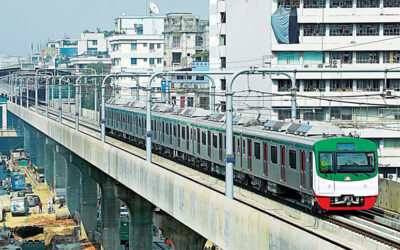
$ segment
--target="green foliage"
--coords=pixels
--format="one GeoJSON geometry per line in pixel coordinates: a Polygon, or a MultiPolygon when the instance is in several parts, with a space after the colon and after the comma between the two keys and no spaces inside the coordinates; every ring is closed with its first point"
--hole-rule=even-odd
{"type": "MultiPolygon", "coordinates": [[[[88,64],[86,68],[93,69],[95,70],[97,74],[108,74],[110,72],[110,68],[109,66],[99,62],[100,63],[94,63],[88,64]]],[[[83,70],[83,73],[86,74],[93,74],[93,71],[91,70],[83,70]]]]}

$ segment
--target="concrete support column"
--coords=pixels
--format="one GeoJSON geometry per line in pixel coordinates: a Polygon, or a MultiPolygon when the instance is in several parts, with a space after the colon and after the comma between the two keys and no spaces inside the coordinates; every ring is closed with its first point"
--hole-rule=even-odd
{"type": "Polygon", "coordinates": [[[152,249],[153,239],[153,217],[154,205],[149,202],[145,199],[128,189],[122,186],[118,185],[116,187],[116,194],[120,200],[121,200],[127,205],[129,212],[129,250],[148,249],[152,249]]]}
{"type": "Polygon", "coordinates": [[[37,155],[37,162],[38,166],[43,167],[45,163],[45,146],[44,139],[40,133],[38,132],[37,131],[36,144],[38,157],[37,155]]]}
{"type": "Polygon", "coordinates": [[[72,154],[69,154],[69,159],[67,168],[66,185],[67,183],[66,194],[66,198],[67,206],[69,210],[71,217],[75,217],[76,212],[80,212],[80,208],[81,200],[80,202],[81,193],[80,184],[81,174],[79,170],[72,162],[72,154]]]}
{"type": "Polygon", "coordinates": [[[79,192],[80,194],[80,221],[82,224],[89,239],[93,241],[95,232],[97,227],[97,184],[95,180],[90,177],[90,164],[78,157],[72,154],[71,159],[71,163],[75,166],[80,169],[80,181],[79,179],[80,188],[79,192]]]}
{"type": "Polygon", "coordinates": [[[177,220],[171,216],[163,212],[159,212],[154,214],[154,222],[157,227],[161,230],[164,235],[168,237],[172,244],[174,250],[196,250],[203,249],[205,244],[207,241],[205,238],[194,231],[177,220]]]}
{"type": "Polygon", "coordinates": [[[115,181],[111,178],[99,170],[95,168],[90,168],[90,176],[100,185],[102,197],[101,202],[101,216],[102,220],[101,241],[102,247],[105,249],[118,249],[120,245],[120,236],[119,232],[120,226],[120,200],[117,198],[115,190],[115,181]]]}
{"type": "Polygon", "coordinates": [[[7,130],[7,108],[6,104],[3,104],[2,107],[2,130],[7,130]]]}
{"type": "Polygon", "coordinates": [[[45,171],[45,178],[47,183],[50,188],[50,189],[54,190],[54,166],[56,151],[55,147],[56,145],[54,141],[48,138],[45,138],[46,149],[45,152],[45,165],[44,163],[45,171]]]}
{"type": "MultiPolygon", "coordinates": [[[[60,190],[61,194],[65,195],[66,185],[66,176],[67,160],[65,160],[70,158],[67,155],[66,149],[59,145],[56,145],[56,152],[54,160],[54,166],[55,174],[54,172],[55,178],[55,186],[54,184],[55,189],[56,189],[60,190]]],[[[60,194],[55,194],[58,195],[60,194]]]]}
{"type": "Polygon", "coordinates": [[[30,148],[30,134],[29,130],[28,125],[24,124],[23,126],[24,136],[24,149],[29,152],[30,148]]]}

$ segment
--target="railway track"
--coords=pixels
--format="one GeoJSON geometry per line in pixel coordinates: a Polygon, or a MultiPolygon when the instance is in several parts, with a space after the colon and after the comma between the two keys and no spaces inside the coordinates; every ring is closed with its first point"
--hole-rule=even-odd
{"type": "MultiPolygon", "coordinates": [[[[350,231],[386,245],[388,247],[400,249],[400,229],[388,226],[384,223],[378,222],[372,219],[366,219],[368,216],[364,214],[360,213],[360,215],[352,215],[348,218],[341,216],[322,216],[322,219],[330,223],[350,231]]],[[[235,198],[235,200],[239,202],[286,223],[318,237],[337,246],[338,247],[344,249],[351,249],[351,248],[342,243],[304,227],[284,218],[280,217],[275,214],[260,208],[243,200],[235,198]]],[[[215,188],[209,186],[195,179],[190,178],[179,172],[159,164],[152,162],[156,165],[183,177],[191,180],[201,185],[223,194],[223,192],[215,188]]],[[[79,125],[99,134],[100,130],[99,126],[95,123],[86,121],[86,119],[80,119],[79,125]]],[[[105,142],[111,145],[145,160],[145,157],[127,150],[127,149],[111,143],[105,142]]],[[[49,119],[58,120],[58,111],[49,108],[49,119]]],[[[74,124],[75,120],[75,116],[63,113],[63,119],[74,124]]],[[[99,140],[99,137],[94,136],[93,133],[88,133],[81,130],[80,132],[84,133],[99,140]]],[[[44,107],[39,106],[39,111],[43,116],[45,111],[44,107]]],[[[395,223],[394,225],[399,225],[399,223],[395,223]]],[[[68,127],[74,128],[72,125],[68,127]]],[[[374,213],[378,213],[376,210],[374,213]]]]}

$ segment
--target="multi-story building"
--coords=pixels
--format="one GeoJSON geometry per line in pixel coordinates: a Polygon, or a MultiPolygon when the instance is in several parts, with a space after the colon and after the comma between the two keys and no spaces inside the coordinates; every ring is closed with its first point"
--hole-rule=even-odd
{"type": "MultiPolygon", "coordinates": [[[[208,20],[200,20],[190,13],[168,13],[165,19],[164,30],[164,69],[171,71],[209,71],[208,54],[208,20]]],[[[175,100],[179,100],[181,107],[188,106],[204,107],[209,107],[208,102],[209,80],[201,76],[195,76],[183,75],[172,77],[170,86],[171,94],[171,98],[175,104],[175,100]]]]}
{"type": "MultiPolygon", "coordinates": [[[[232,71],[252,66],[263,67],[301,69],[323,69],[327,68],[348,69],[388,69],[400,67],[400,45],[397,41],[400,34],[400,2],[395,0],[296,0],[254,1],[242,3],[212,0],[210,4],[210,67],[216,69],[220,68],[232,71]],[[272,30],[271,17],[279,6],[297,9],[298,43],[279,43],[272,30]]],[[[395,173],[400,166],[400,157],[396,153],[400,148],[400,129],[398,125],[400,118],[399,99],[394,97],[400,89],[400,73],[389,72],[385,81],[385,73],[352,73],[348,72],[334,73],[296,73],[297,103],[297,119],[326,121],[343,127],[346,131],[374,141],[379,149],[381,173],[395,173]]],[[[291,88],[289,81],[282,75],[271,74],[271,76],[259,77],[244,76],[234,84],[236,90],[256,90],[265,94],[286,94],[291,88]]],[[[272,112],[266,112],[270,119],[286,119],[290,117],[291,97],[278,96],[263,98],[257,101],[249,100],[246,105],[261,106],[260,101],[264,102],[263,108],[272,112]]],[[[218,90],[223,90],[230,77],[226,80],[222,79],[218,90]]],[[[240,105],[235,102],[236,110],[240,105]]]]}
{"type": "Polygon", "coordinates": [[[81,38],[82,39],[78,40],[78,55],[85,55],[100,56],[107,57],[108,55],[108,46],[106,34],[103,32],[84,32],[81,34],[81,38]]]}
{"type": "MultiPolygon", "coordinates": [[[[115,34],[109,37],[110,50],[109,52],[112,64],[111,72],[150,72],[148,71],[158,72],[163,70],[163,52],[164,40],[163,36],[164,26],[164,16],[123,16],[115,18],[115,34]]],[[[125,89],[124,94],[129,94],[128,90],[133,88],[136,86],[136,82],[131,79],[121,79],[118,83],[120,87],[125,89]]],[[[141,86],[145,86],[149,78],[145,77],[141,77],[139,80],[141,86]]],[[[161,79],[154,82],[159,84],[161,89],[161,79]]]]}
{"type": "Polygon", "coordinates": [[[168,13],[165,19],[164,30],[164,66],[166,70],[175,70],[192,67],[192,61],[208,61],[208,58],[204,58],[204,54],[208,49],[208,20],[200,20],[190,13],[168,13]]]}

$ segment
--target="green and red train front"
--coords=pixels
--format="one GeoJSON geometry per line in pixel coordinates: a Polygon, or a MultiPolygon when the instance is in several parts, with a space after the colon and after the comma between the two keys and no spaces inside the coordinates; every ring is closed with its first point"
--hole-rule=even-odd
{"type": "Polygon", "coordinates": [[[320,207],[325,210],[364,210],[372,208],[378,197],[378,176],[377,147],[372,141],[356,138],[344,138],[333,138],[319,141],[314,144],[314,150],[316,159],[314,168],[316,173],[313,179],[314,195],[320,207]]]}

